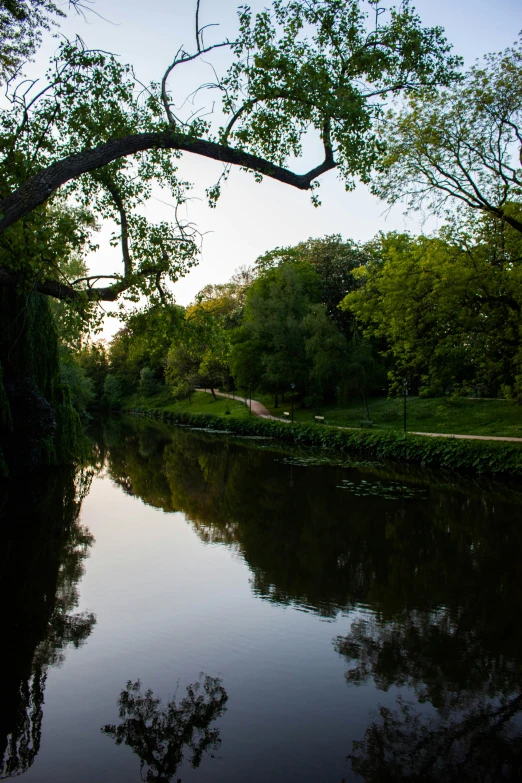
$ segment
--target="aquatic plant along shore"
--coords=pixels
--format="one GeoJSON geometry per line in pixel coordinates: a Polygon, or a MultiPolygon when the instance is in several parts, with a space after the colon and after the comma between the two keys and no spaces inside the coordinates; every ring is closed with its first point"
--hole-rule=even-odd
{"type": "Polygon", "coordinates": [[[359,431],[342,430],[334,427],[307,425],[259,419],[224,419],[220,417],[135,408],[126,412],[159,419],[176,424],[247,436],[263,436],[306,447],[336,452],[357,454],[369,459],[386,459],[429,466],[485,473],[522,476],[522,447],[516,443],[461,440],[453,438],[433,438],[413,434],[404,435],[391,432],[359,431]]]}

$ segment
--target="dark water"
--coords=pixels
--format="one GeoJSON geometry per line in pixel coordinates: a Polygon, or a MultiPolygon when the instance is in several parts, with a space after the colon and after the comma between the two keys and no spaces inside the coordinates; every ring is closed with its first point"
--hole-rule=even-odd
{"type": "Polygon", "coordinates": [[[22,774],[26,781],[105,783],[121,781],[307,782],[312,781],[490,781],[522,779],[522,491],[517,487],[376,465],[324,465],[295,454],[288,456],[264,442],[236,441],[135,419],[114,419],[100,431],[92,465],[80,471],[49,474],[0,488],[0,606],[1,630],[0,779],[22,774]]]}

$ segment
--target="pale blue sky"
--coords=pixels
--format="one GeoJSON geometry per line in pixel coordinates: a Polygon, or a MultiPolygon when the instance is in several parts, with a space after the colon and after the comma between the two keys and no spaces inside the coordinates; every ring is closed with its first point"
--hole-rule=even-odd
{"type": "MultiPolygon", "coordinates": [[[[201,199],[191,203],[188,215],[205,235],[200,265],[175,286],[175,295],[180,304],[187,304],[206,283],[226,281],[239,265],[251,265],[260,254],[276,246],[294,244],[309,237],[335,233],[358,240],[367,240],[380,230],[421,230],[418,216],[406,219],[398,207],[385,216],[386,206],[370,195],[365,187],[361,186],[347,194],[333,171],[322,177],[321,190],[322,208],[313,209],[308,195],[267,179],[259,186],[248,174],[233,170],[217,208],[211,211],[206,205],[203,191],[216,180],[221,167],[211,161],[186,155],[180,166],[181,173],[195,184],[194,195],[201,199]]],[[[193,48],[195,0],[151,0],[147,3],[130,0],[99,0],[92,6],[109,21],[90,15],[87,22],[71,16],[61,27],[68,36],[78,32],[89,47],[106,49],[118,54],[123,61],[132,63],[142,81],[159,80],[179,45],[193,48]]],[[[522,28],[522,0],[419,0],[414,4],[424,24],[444,26],[449,40],[468,65],[485,53],[504,49],[513,43],[522,28]]],[[[201,0],[202,23],[221,22],[220,32],[208,31],[209,37],[233,36],[236,5],[232,0],[201,0]]],[[[92,260],[93,269],[97,272],[119,263],[113,251],[104,246],[92,260]]],[[[168,219],[171,209],[158,201],[152,201],[148,212],[153,220],[168,219]]],[[[192,79],[179,85],[179,89],[188,91],[200,81],[211,78],[209,72],[196,69],[192,79]]],[[[49,55],[55,45],[50,39],[44,46],[44,52],[49,55]]],[[[107,323],[106,334],[112,333],[117,326],[107,323]]],[[[308,169],[308,160],[299,165],[299,171],[308,169]]],[[[424,227],[433,228],[437,225],[431,221],[424,227]]],[[[252,1],[254,10],[263,4],[252,1]]],[[[35,66],[42,65],[43,52],[35,66]]],[[[391,3],[383,1],[381,5],[388,7],[391,3]]]]}

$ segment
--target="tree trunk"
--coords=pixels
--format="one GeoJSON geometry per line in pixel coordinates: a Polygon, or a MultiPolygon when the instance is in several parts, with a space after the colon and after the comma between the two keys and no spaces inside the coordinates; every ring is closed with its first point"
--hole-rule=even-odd
{"type": "Polygon", "coordinates": [[[210,388],[210,389],[213,399],[213,400],[217,402],[217,397],[216,395],[213,387],[210,388]]]}
{"type": "Polygon", "coordinates": [[[361,394],[363,399],[364,406],[366,414],[367,421],[371,421],[371,418],[368,404],[366,394],[365,396],[364,391],[361,390],[361,394]]]}
{"type": "Polygon", "coordinates": [[[279,407],[278,400],[278,396],[279,395],[275,394],[275,402],[274,407],[277,408],[279,407]]]}

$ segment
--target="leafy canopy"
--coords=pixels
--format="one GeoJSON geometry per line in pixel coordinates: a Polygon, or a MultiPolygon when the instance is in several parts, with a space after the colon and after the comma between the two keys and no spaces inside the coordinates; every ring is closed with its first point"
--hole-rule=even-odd
{"type": "Polygon", "coordinates": [[[435,213],[453,212],[458,205],[502,218],[518,231],[522,233],[522,220],[513,213],[512,203],[520,200],[522,193],[522,37],[513,46],[502,53],[489,55],[467,72],[462,80],[444,89],[430,89],[411,94],[404,110],[389,113],[384,128],[387,151],[379,166],[380,173],[373,187],[375,194],[392,204],[404,199],[412,210],[426,206],[435,213]]]}
{"type": "MultiPolygon", "coordinates": [[[[236,39],[205,45],[197,9],[195,50],[180,49],[160,80],[143,86],[132,69],[106,53],[89,50],[80,40],[62,43],[44,80],[33,83],[10,82],[7,108],[0,113],[0,158],[2,166],[0,185],[0,273],[4,284],[24,283],[53,296],[73,301],[88,310],[91,302],[112,301],[124,296],[134,301],[143,296],[155,303],[168,300],[168,284],[187,272],[197,260],[198,233],[176,214],[171,223],[152,224],[143,217],[154,183],[170,192],[178,206],[186,199],[188,184],[178,177],[177,160],[184,151],[221,161],[225,166],[236,165],[301,189],[314,188],[321,173],[337,168],[348,189],[360,178],[366,181],[384,150],[374,124],[383,111],[383,98],[427,86],[452,83],[460,60],[452,55],[441,28],[425,28],[407,2],[373,21],[373,1],[366,7],[362,0],[274,0],[272,6],[254,15],[248,7],[239,8],[239,27],[236,39]],[[72,208],[82,210],[88,229],[79,236],[70,228],[62,233],[64,248],[76,243],[83,253],[96,247],[92,232],[100,219],[112,221],[115,228],[112,241],[121,245],[122,265],[100,277],[68,278],[59,262],[47,254],[47,233],[57,214],[72,208]],[[231,54],[224,74],[205,86],[219,93],[222,108],[213,115],[188,103],[189,113],[174,104],[172,81],[182,68],[222,47],[231,54]],[[321,137],[325,157],[305,175],[283,168],[302,153],[304,138],[313,131],[321,137]]],[[[219,182],[208,191],[212,203],[219,194],[219,182]]]]}

